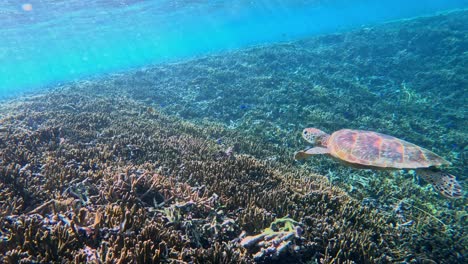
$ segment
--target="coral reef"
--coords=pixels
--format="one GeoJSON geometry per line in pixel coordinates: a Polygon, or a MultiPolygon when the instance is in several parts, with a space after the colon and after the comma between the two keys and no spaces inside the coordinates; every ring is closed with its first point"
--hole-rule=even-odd
{"type": "Polygon", "coordinates": [[[292,161],[292,152],[303,148],[299,133],[304,126],[312,125],[332,131],[342,127],[369,128],[395,135],[434,149],[455,164],[454,172],[465,173],[466,122],[463,118],[463,89],[466,85],[466,55],[462,52],[468,38],[459,28],[466,24],[468,12],[460,12],[393,23],[291,43],[262,47],[135,71],[93,80],[63,85],[45,93],[1,103],[0,111],[0,261],[8,263],[66,263],[70,262],[125,263],[253,263],[388,263],[392,262],[425,263],[453,263],[467,261],[465,200],[449,201],[442,199],[428,187],[415,185],[416,178],[413,174],[354,170],[320,158],[301,165],[292,161]]]}
{"type": "MultiPolygon", "coordinates": [[[[0,181],[1,187],[0,219],[2,223],[0,248],[2,262],[121,262],[154,263],[162,261],[211,263],[254,262],[260,255],[254,248],[245,248],[240,238],[242,233],[249,236],[270,230],[269,237],[263,236],[265,246],[274,239],[287,242],[278,245],[277,252],[281,252],[293,245],[300,246],[300,251],[290,250],[288,258],[292,261],[319,260],[330,262],[341,260],[352,260],[360,262],[375,262],[384,259],[412,258],[410,253],[397,247],[396,238],[402,236],[395,227],[388,224],[396,220],[391,217],[374,214],[337,188],[330,186],[324,177],[312,174],[285,162],[262,160],[237,152],[241,150],[256,153],[276,151],[276,147],[249,141],[249,138],[218,126],[199,126],[163,114],[125,97],[102,97],[73,87],[2,106],[1,161],[0,181]],[[225,144],[236,146],[233,150],[217,143],[220,137],[225,138],[225,144]],[[299,222],[288,219],[276,219],[281,215],[288,215],[299,222]],[[362,252],[363,245],[373,250],[362,252]],[[79,99],[79,104],[71,105],[79,99]]],[[[268,262],[281,260],[282,255],[264,254],[261,260],[268,262]]]]}

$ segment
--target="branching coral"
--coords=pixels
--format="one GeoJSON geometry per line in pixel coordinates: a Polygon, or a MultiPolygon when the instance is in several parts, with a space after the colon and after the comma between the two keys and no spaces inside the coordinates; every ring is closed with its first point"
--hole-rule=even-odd
{"type": "Polygon", "coordinates": [[[277,258],[282,254],[284,254],[288,251],[299,251],[300,247],[298,246],[303,231],[301,227],[301,224],[288,217],[279,218],[272,222],[269,227],[264,229],[263,232],[257,235],[243,237],[240,243],[243,247],[247,248],[256,253],[253,256],[254,260],[258,261],[264,259],[273,258],[277,258]]]}

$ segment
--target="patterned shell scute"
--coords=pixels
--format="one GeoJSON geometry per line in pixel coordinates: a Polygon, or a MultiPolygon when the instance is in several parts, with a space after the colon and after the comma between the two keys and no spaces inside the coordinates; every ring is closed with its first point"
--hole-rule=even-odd
{"type": "Polygon", "coordinates": [[[432,152],[416,145],[400,139],[387,135],[370,131],[343,129],[332,134],[328,142],[328,146],[331,155],[346,162],[373,167],[408,169],[415,168],[422,168],[434,166],[447,165],[451,163],[432,152]]]}

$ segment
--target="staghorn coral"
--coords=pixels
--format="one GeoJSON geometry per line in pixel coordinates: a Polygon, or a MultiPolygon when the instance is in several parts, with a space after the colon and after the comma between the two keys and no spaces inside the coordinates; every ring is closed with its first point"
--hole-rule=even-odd
{"type": "MultiPolygon", "coordinates": [[[[34,143],[38,151],[30,151],[29,157],[37,162],[38,166],[29,166],[24,169],[10,165],[2,176],[2,184],[7,185],[17,197],[25,197],[27,192],[36,198],[18,211],[28,224],[28,234],[45,232],[50,229],[55,231],[46,235],[21,238],[25,226],[16,221],[7,221],[9,215],[4,212],[5,227],[1,236],[8,238],[1,249],[8,256],[35,261],[53,261],[61,259],[78,262],[87,260],[135,262],[171,260],[226,262],[231,258],[240,262],[254,261],[254,255],[245,251],[240,244],[232,243],[243,230],[253,233],[260,232],[278,216],[288,214],[304,223],[303,252],[294,258],[322,260],[326,262],[345,260],[372,262],[410,258],[410,253],[389,243],[400,235],[398,229],[387,224],[388,219],[366,210],[340,190],[329,186],[324,178],[311,175],[304,177],[304,170],[275,162],[261,161],[247,155],[220,156],[220,146],[206,138],[207,130],[177,120],[171,125],[159,126],[171,118],[160,115],[158,121],[151,112],[152,127],[145,122],[127,125],[133,116],[122,115],[115,119],[115,127],[104,128],[103,135],[91,144],[83,145],[82,141],[58,140],[60,145],[34,143]],[[22,177],[30,177],[37,172],[37,184],[15,184],[22,177]],[[141,148],[140,159],[128,155],[128,144],[141,148]],[[121,131],[120,136],[106,136],[107,131],[121,131]],[[23,240],[32,242],[23,247],[23,240]],[[139,163],[142,159],[154,162],[139,163]],[[136,128],[141,134],[131,133],[136,128]],[[363,244],[369,250],[362,251],[363,244]],[[30,221],[36,217],[43,220],[30,221]],[[194,135],[190,136],[184,130],[194,135]]],[[[60,137],[67,138],[79,137],[63,122],[60,137]]],[[[15,156],[9,156],[8,162],[16,162],[15,156]]],[[[253,149],[269,149],[257,146],[253,149]]],[[[20,160],[27,164],[30,160],[20,160]]]]}
{"type": "MultiPolygon", "coordinates": [[[[388,218],[376,223],[367,211],[359,211],[359,217],[352,211],[361,206],[338,189],[329,186],[325,178],[313,175],[303,176],[306,171],[275,161],[261,161],[249,155],[236,153],[224,154],[227,147],[217,144],[211,135],[226,137],[226,143],[244,151],[275,152],[278,148],[248,144],[242,135],[237,136],[216,126],[210,127],[197,126],[153,111],[134,111],[145,107],[125,98],[106,100],[83,96],[80,109],[92,115],[117,105],[127,108],[128,112],[108,113],[113,121],[96,132],[98,125],[89,126],[90,130],[74,131],[83,128],[79,122],[91,122],[78,115],[67,115],[65,110],[57,109],[57,100],[65,104],[74,97],[71,91],[52,92],[39,100],[41,104],[51,102],[41,112],[31,113],[30,124],[41,121],[41,131],[52,131],[45,134],[34,131],[28,133],[30,137],[22,137],[24,131],[10,134],[3,147],[9,149],[8,155],[4,155],[1,183],[20,200],[27,198],[29,202],[16,210],[17,217],[10,215],[11,209],[2,212],[2,237],[6,238],[0,249],[10,258],[40,262],[56,261],[145,262],[174,261],[225,262],[253,262],[255,257],[236,241],[243,230],[252,233],[260,232],[279,215],[288,215],[303,222],[303,250],[295,259],[351,260],[373,262],[395,253],[410,255],[396,247],[373,247],[369,238],[385,234],[386,239],[392,240],[394,229],[383,224],[388,218]],[[373,255],[364,252],[356,245],[366,245],[372,249],[373,255]],[[11,148],[12,142],[24,141],[19,149],[11,148]],[[346,244],[329,242],[349,238],[353,239],[346,244]],[[345,220],[367,226],[358,228],[353,224],[341,223],[345,220]],[[89,134],[99,135],[89,141],[89,134]],[[55,118],[45,118],[54,112],[55,118]],[[236,137],[243,138],[236,144],[236,137]],[[24,167],[25,163],[36,165],[24,167]]],[[[2,120],[4,125],[13,126],[20,118],[2,120]]]]}
{"type": "Polygon", "coordinates": [[[274,259],[290,250],[299,251],[301,246],[298,246],[296,241],[300,241],[302,231],[301,224],[290,218],[284,217],[283,218],[279,218],[272,222],[269,227],[264,229],[262,233],[252,236],[243,237],[241,233],[242,240],[239,242],[243,247],[250,248],[256,248],[257,252],[253,256],[254,260],[259,261],[263,259],[273,258],[274,259]]]}

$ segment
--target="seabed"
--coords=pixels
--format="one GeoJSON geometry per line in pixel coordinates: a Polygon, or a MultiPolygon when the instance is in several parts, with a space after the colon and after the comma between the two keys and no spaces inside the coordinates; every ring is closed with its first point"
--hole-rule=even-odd
{"type": "Polygon", "coordinates": [[[467,80],[468,11],[459,11],[436,16],[394,22],[349,32],[322,36],[297,42],[263,46],[66,84],[36,94],[1,102],[0,110],[0,261],[7,263],[186,263],[464,263],[468,258],[466,198],[451,200],[443,198],[411,172],[359,170],[343,166],[323,156],[302,163],[293,161],[293,153],[306,147],[299,134],[304,127],[314,126],[330,132],[345,127],[373,130],[394,135],[435,151],[453,163],[449,171],[457,176],[466,190],[467,112],[466,95],[467,80]]]}

